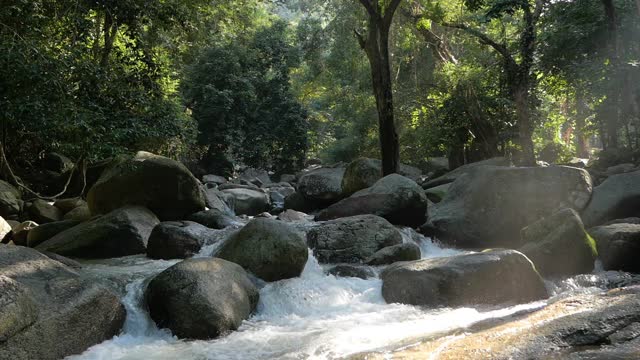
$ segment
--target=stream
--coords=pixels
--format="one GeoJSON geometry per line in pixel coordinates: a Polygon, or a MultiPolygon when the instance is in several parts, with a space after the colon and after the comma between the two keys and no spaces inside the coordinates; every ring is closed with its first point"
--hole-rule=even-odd
{"type": "MultiPolygon", "coordinates": [[[[256,312],[236,331],[219,339],[207,341],[183,341],[173,337],[169,331],[157,328],[144,309],[143,296],[146,285],[151,277],[179,261],[151,260],[142,255],[113,259],[85,262],[83,271],[87,276],[96,278],[120,292],[127,311],[126,320],[122,334],[92,347],[82,354],[68,357],[68,360],[101,360],[196,359],[200,360],[253,359],[334,359],[365,351],[375,350],[430,335],[465,327],[483,320],[501,318],[518,312],[538,309],[549,303],[578,292],[597,292],[608,287],[616,274],[601,272],[546,283],[553,297],[544,301],[503,308],[446,308],[430,309],[398,304],[386,304],[381,294],[382,281],[378,279],[341,278],[324,273],[329,266],[320,265],[311,253],[301,277],[264,284],[260,291],[260,299],[256,312]]],[[[452,256],[465,252],[443,247],[408,229],[402,229],[405,241],[415,241],[421,248],[423,258],[452,256]]],[[[211,254],[213,247],[204,247],[201,256],[211,254]]]]}

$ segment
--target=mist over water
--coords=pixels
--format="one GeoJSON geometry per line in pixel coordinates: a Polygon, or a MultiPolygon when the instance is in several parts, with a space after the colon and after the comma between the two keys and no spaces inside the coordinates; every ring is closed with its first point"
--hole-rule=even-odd
{"type": "MultiPolygon", "coordinates": [[[[467,326],[481,320],[503,317],[524,310],[536,309],[546,305],[544,301],[499,309],[450,308],[429,309],[397,304],[386,304],[381,294],[382,280],[376,279],[342,278],[327,274],[311,253],[301,277],[266,284],[260,291],[260,300],[255,314],[236,331],[220,339],[208,341],[183,341],[173,337],[169,331],[158,329],[144,308],[142,297],[149,278],[179,261],[154,261],[141,256],[136,256],[86,264],[86,269],[93,276],[105,278],[113,285],[125,281],[123,301],[127,310],[127,319],[121,335],[91,348],[83,354],[67,358],[73,360],[91,360],[124,359],[131,360],[164,359],[264,359],[268,358],[289,359],[326,359],[339,358],[355,353],[377,349],[429,335],[467,326]]],[[[402,229],[405,241],[415,241],[421,248],[423,258],[450,256],[463,253],[457,250],[444,248],[408,229],[402,229]]],[[[555,294],[577,291],[598,291],[603,284],[597,275],[587,275],[585,279],[567,280],[552,285],[555,294]]]]}

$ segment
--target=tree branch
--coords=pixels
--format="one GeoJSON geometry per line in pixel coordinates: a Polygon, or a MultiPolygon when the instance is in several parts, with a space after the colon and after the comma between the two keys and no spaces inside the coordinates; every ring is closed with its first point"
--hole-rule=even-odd
{"type": "Polygon", "coordinates": [[[393,19],[393,17],[402,0],[391,0],[391,2],[386,10],[384,14],[383,21],[385,27],[389,28],[393,19]]]}
{"type": "Polygon", "coordinates": [[[515,64],[515,61],[510,53],[507,48],[503,45],[498,43],[485,34],[478,30],[470,27],[464,24],[454,23],[442,23],[441,26],[446,27],[462,30],[467,33],[477,38],[482,44],[490,46],[496,51],[507,61],[511,63],[515,64]]]}

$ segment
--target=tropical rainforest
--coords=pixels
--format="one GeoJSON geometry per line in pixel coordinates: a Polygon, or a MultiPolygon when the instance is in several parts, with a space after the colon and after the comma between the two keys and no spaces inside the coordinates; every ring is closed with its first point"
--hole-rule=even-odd
{"type": "Polygon", "coordinates": [[[361,156],[382,158],[385,173],[395,172],[400,162],[422,168],[433,157],[447,157],[451,167],[496,156],[506,156],[525,165],[536,161],[565,162],[599,153],[613,157],[634,157],[640,147],[640,1],[634,0],[321,0],[34,0],[3,0],[0,12],[0,114],[4,158],[16,169],[27,169],[48,152],[59,152],[75,160],[95,161],[142,149],[178,159],[207,173],[226,174],[240,164],[288,174],[303,167],[305,159],[316,158],[329,163],[349,161],[361,156]]]}

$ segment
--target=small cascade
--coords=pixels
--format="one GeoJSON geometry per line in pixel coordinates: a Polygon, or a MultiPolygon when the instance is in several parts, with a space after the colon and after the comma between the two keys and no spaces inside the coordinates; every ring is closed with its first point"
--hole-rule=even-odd
{"type": "MultiPolygon", "coordinates": [[[[600,272],[547,283],[554,297],[549,300],[499,309],[467,308],[444,308],[430,309],[398,304],[386,304],[381,294],[382,281],[377,278],[366,279],[336,277],[326,273],[328,266],[320,265],[310,250],[308,261],[300,277],[266,284],[260,289],[260,300],[255,314],[236,331],[219,339],[207,341],[182,341],[172,336],[169,331],[158,329],[146,311],[143,298],[146,285],[151,277],[179,261],[149,260],[144,255],[85,263],[85,269],[88,274],[114,284],[125,282],[123,302],[127,310],[127,318],[122,334],[69,359],[80,360],[125,359],[129,360],[164,359],[240,359],[244,360],[278,358],[283,359],[333,359],[400,343],[407,343],[426,336],[466,327],[479,321],[506,317],[519,312],[538,309],[569,294],[578,292],[593,291],[634,281],[628,274],[612,272],[600,272]]],[[[404,241],[417,243],[421,249],[423,258],[445,257],[466,253],[462,251],[445,247],[409,228],[401,228],[404,241]]],[[[220,237],[205,246],[198,256],[210,256],[235,230],[219,231],[220,237]]]]}

